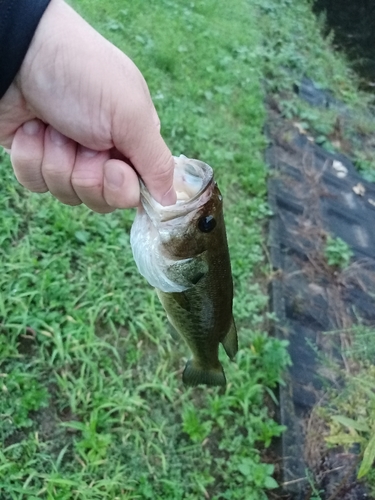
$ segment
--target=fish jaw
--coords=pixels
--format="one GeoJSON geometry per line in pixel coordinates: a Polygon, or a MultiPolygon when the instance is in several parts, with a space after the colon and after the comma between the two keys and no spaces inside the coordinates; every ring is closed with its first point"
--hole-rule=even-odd
{"type": "Polygon", "coordinates": [[[140,273],[152,286],[161,291],[167,293],[182,292],[194,286],[208,271],[208,266],[206,260],[206,251],[200,254],[189,258],[173,258],[166,250],[161,240],[162,236],[160,230],[157,230],[142,206],[140,206],[131,229],[130,240],[134,259],[140,273]]]}
{"type": "Polygon", "coordinates": [[[177,201],[174,205],[164,206],[158,203],[151,195],[145,186],[140,180],[141,196],[141,202],[145,210],[156,227],[162,222],[183,217],[195,211],[205,204],[211,196],[214,185],[213,172],[212,168],[202,161],[189,159],[182,155],[179,157],[174,157],[175,164],[174,179],[174,187],[177,193],[177,201]],[[183,189],[187,190],[184,193],[183,189]]]}

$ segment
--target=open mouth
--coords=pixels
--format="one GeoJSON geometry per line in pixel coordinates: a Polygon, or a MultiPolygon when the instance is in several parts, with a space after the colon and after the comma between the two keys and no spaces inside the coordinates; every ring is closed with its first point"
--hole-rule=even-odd
{"type": "Polygon", "coordinates": [[[213,184],[213,171],[211,167],[202,161],[187,158],[182,155],[175,159],[174,185],[177,195],[177,201],[175,205],[167,206],[163,206],[154,200],[142,182],[141,183],[141,200],[145,210],[150,218],[154,223],[159,222],[163,222],[183,216],[205,204],[211,195],[213,184]]]}

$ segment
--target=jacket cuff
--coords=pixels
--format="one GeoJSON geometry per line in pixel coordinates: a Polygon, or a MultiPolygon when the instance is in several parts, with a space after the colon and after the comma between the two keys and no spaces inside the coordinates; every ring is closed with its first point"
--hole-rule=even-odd
{"type": "Polygon", "coordinates": [[[20,68],[39,22],[45,10],[50,2],[50,0],[0,0],[0,100],[11,84],[20,68]]]}

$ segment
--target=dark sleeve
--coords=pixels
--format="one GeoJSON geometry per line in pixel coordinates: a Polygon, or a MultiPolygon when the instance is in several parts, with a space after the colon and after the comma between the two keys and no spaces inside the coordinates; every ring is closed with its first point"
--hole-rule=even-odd
{"type": "Polygon", "coordinates": [[[39,22],[50,0],[0,0],[0,99],[3,96],[15,77],[21,65],[39,22]]]}

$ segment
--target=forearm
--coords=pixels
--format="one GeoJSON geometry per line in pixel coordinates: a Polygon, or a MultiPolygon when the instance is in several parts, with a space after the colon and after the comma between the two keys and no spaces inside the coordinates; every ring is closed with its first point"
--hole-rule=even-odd
{"type": "Polygon", "coordinates": [[[50,0],[0,0],[0,99],[5,93],[14,79],[21,65],[39,22],[50,0]]]}

